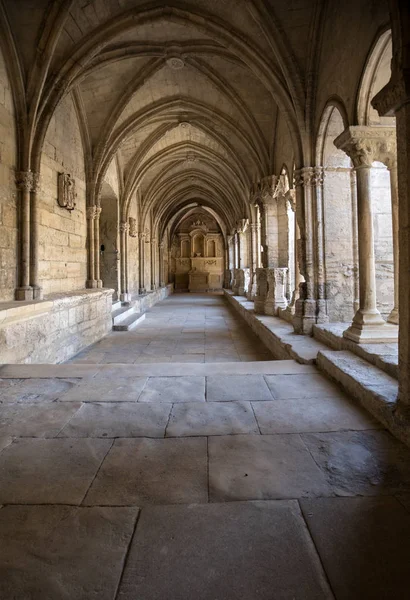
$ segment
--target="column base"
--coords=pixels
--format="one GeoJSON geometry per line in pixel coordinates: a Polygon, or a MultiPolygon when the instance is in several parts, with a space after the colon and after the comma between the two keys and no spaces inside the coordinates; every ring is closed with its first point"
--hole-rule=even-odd
{"type": "Polygon", "coordinates": [[[36,300],[42,300],[43,298],[43,291],[41,287],[37,286],[33,286],[33,299],[36,300]]]}
{"type": "Polygon", "coordinates": [[[313,327],[316,323],[316,301],[313,299],[299,299],[295,303],[295,309],[293,323],[295,333],[307,335],[311,335],[313,331],[313,327]]]}
{"type": "Polygon", "coordinates": [[[130,302],[132,298],[130,293],[121,293],[120,296],[120,301],[123,302],[130,302]]]}
{"type": "Polygon", "coordinates": [[[16,300],[21,301],[28,301],[33,300],[33,289],[29,286],[22,286],[24,287],[17,288],[15,291],[15,296],[16,300]]]}
{"type": "Polygon", "coordinates": [[[103,288],[103,281],[99,279],[98,281],[97,279],[97,286],[95,287],[99,288],[103,288]]]}
{"type": "Polygon", "coordinates": [[[378,310],[368,312],[364,312],[359,309],[356,314],[350,327],[343,332],[343,337],[359,344],[384,343],[393,343],[398,341],[398,326],[386,323],[381,316],[378,310]]]}
{"type": "Polygon", "coordinates": [[[317,300],[317,310],[316,323],[319,324],[327,323],[329,322],[329,318],[327,312],[327,301],[323,299],[319,300],[317,300]]]}
{"type": "Polygon", "coordinates": [[[387,322],[392,324],[399,325],[399,311],[397,308],[393,308],[387,319],[387,322]]]}
{"type": "Polygon", "coordinates": [[[97,288],[97,280],[93,280],[95,279],[91,280],[87,280],[86,282],[86,286],[88,289],[92,289],[97,288]]]}

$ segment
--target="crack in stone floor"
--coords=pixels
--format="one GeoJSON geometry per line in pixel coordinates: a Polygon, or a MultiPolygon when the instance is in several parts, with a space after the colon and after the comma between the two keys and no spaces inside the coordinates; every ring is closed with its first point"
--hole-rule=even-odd
{"type": "MultiPolygon", "coordinates": [[[[0,367],[0,600],[151,600],[362,599],[407,598],[410,549],[410,450],[394,438],[368,414],[311,366],[288,361],[271,361],[255,346],[266,362],[241,360],[255,349],[243,323],[234,319],[218,297],[194,298],[178,295],[152,310],[140,343],[140,331],[108,336],[77,361],[62,365],[20,365],[0,367]],[[202,364],[159,363],[110,365],[107,354],[133,352],[133,345],[145,347],[177,334],[179,346],[184,347],[186,334],[207,337],[209,326],[212,342],[221,334],[230,354],[242,327],[246,339],[247,351],[232,362],[209,362],[204,350],[202,364]],[[187,322],[194,313],[199,333],[187,322]]],[[[182,356],[180,350],[167,357],[182,356]]]]}

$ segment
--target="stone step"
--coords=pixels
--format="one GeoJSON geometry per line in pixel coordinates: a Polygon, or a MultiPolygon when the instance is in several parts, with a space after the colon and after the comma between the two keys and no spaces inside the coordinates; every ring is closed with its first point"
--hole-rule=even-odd
{"type": "Polygon", "coordinates": [[[344,350],[352,352],[370,363],[387,374],[398,379],[398,343],[392,343],[358,344],[350,340],[343,337],[343,331],[349,327],[349,324],[343,323],[327,323],[313,326],[313,333],[314,337],[317,341],[326,345],[333,350],[344,350]]]}
{"type": "Polygon", "coordinates": [[[127,306],[122,306],[118,309],[113,312],[112,313],[113,326],[119,325],[120,324],[127,319],[132,315],[136,313],[135,307],[133,306],[125,305],[127,306]]]}
{"type": "Polygon", "coordinates": [[[318,368],[327,376],[338,383],[344,390],[376,418],[398,438],[408,445],[410,444],[410,431],[409,424],[396,412],[397,406],[398,384],[397,380],[364,359],[349,351],[328,351],[319,351],[316,363],[318,368]]]}
{"type": "Polygon", "coordinates": [[[114,312],[118,310],[122,307],[122,305],[121,301],[117,300],[112,303],[112,312],[114,312]]]}
{"type": "Polygon", "coordinates": [[[145,313],[141,314],[135,312],[120,322],[113,325],[113,331],[129,331],[135,328],[140,323],[145,319],[145,313]]]}

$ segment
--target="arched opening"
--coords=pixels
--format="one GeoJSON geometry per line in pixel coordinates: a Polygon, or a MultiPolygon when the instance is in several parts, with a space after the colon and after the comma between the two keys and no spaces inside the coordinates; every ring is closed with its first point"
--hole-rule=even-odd
{"type": "Polygon", "coordinates": [[[327,304],[327,313],[330,321],[337,322],[350,322],[358,305],[358,261],[357,238],[357,216],[355,175],[350,159],[344,151],[335,147],[334,140],[345,130],[346,125],[341,112],[337,106],[331,104],[325,109],[319,128],[317,162],[324,168],[322,208],[323,212],[323,246],[325,293],[327,304]]]}
{"type": "Polygon", "coordinates": [[[101,279],[105,288],[112,288],[114,291],[113,296],[113,300],[119,300],[120,259],[119,242],[119,203],[117,198],[110,185],[104,182],[101,195],[100,237],[100,271],[101,279]]]}

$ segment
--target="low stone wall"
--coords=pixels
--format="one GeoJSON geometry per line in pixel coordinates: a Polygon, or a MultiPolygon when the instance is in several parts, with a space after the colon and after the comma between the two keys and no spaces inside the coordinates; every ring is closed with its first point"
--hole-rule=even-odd
{"type": "Polygon", "coordinates": [[[65,294],[52,295],[43,301],[31,302],[14,302],[0,303],[0,363],[61,363],[104,336],[111,330],[112,324],[111,310],[112,304],[112,290],[108,289],[82,290],[65,294]]]}
{"type": "Polygon", "coordinates": [[[163,300],[173,293],[174,289],[174,284],[170,283],[165,286],[158,289],[154,291],[148,292],[146,294],[137,296],[132,298],[132,305],[135,306],[136,312],[140,312],[143,313],[150,308],[160,301],[163,300]]]}

